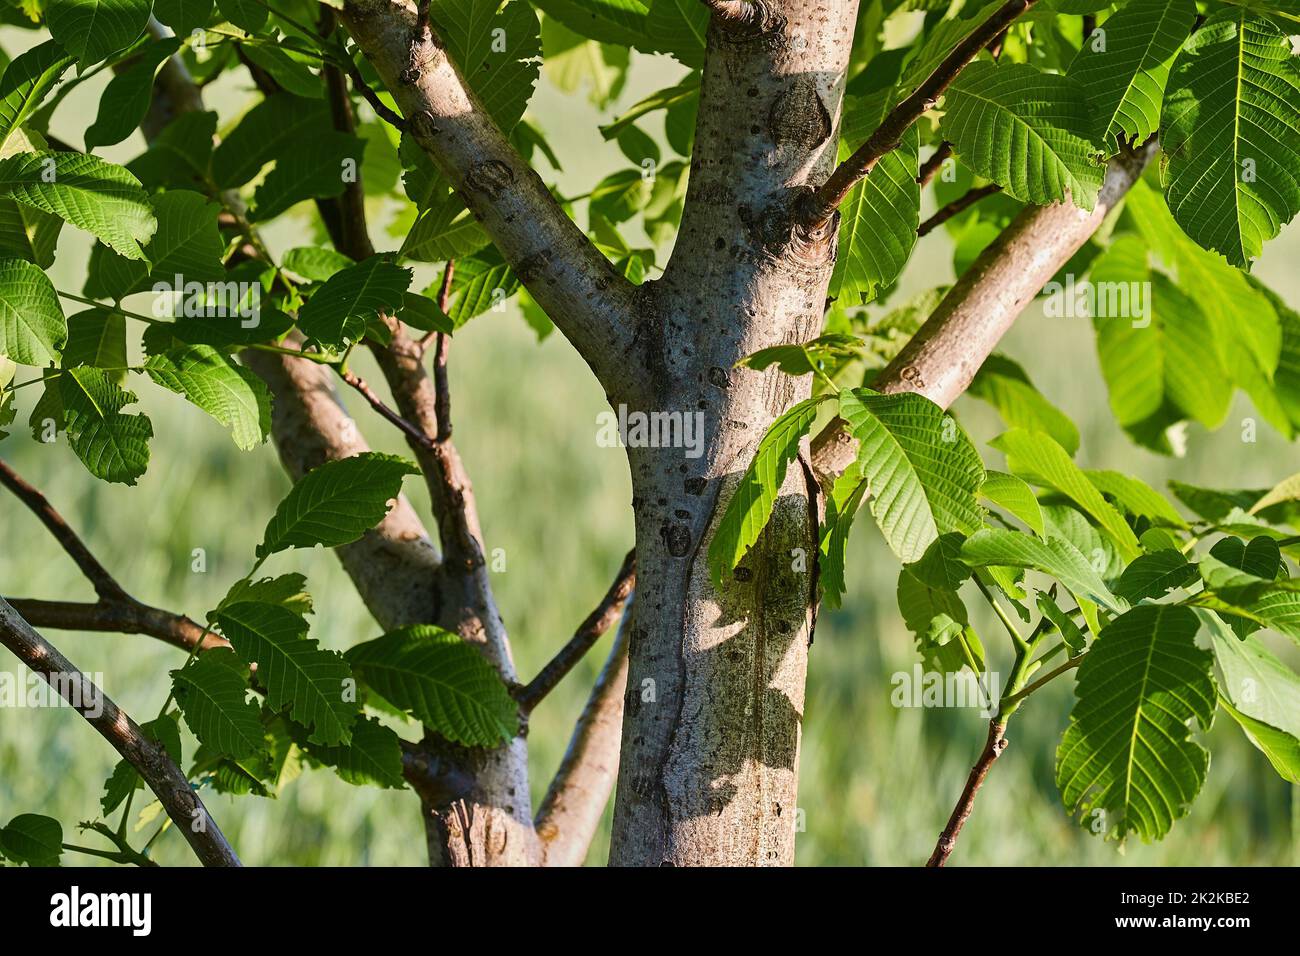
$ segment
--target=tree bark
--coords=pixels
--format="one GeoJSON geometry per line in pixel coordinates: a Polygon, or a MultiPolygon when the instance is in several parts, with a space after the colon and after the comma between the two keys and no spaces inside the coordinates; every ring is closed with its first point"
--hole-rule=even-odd
{"type": "Polygon", "coordinates": [[[674,413],[704,426],[702,454],[687,448],[629,447],[637,537],[638,581],[630,638],[630,661],[611,859],[614,865],[779,865],[793,862],[797,774],[807,655],[813,621],[814,559],[817,548],[815,487],[802,468],[791,468],[766,533],[719,592],[710,581],[707,553],[714,527],[763,434],[775,418],[807,393],[808,384],[779,374],[734,368],[736,361],[761,348],[816,336],[834,261],[835,218],[814,233],[797,226],[795,205],[830,173],[835,157],[838,120],[857,4],[851,0],[790,0],[758,24],[712,18],[688,195],[677,243],[663,279],[643,289],[635,360],[650,371],[654,388],[636,413],[674,413]]]}

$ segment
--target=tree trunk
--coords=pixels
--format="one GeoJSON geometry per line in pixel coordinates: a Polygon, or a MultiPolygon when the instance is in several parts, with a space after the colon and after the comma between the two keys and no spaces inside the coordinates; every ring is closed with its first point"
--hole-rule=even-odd
{"type": "Polygon", "coordinates": [[[703,425],[703,453],[693,458],[691,448],[629,447],[636,523],[638,575],[611,860],[614,865],[784,865],[793,862],[798,761],[807,655],[815,613],[816,486],[807,467],[791,467],[766,533],[719,592],[711,584],[707,556],[713,529],[768,425],[807,392],[786,375],[735,368],[736,361],[763,347],[807,340],[819,330],[833,264],[835,221],[817,235],[792,225],[795,200],[829,174],[835,160],[838,120],[857,4],[851,0],[791,0],[747,25],[711,24],[689,189],[678,241],[664,277],[643,291],[638,359],[651,373],[654,386],[635,411],[699,415],[703,425]]]}

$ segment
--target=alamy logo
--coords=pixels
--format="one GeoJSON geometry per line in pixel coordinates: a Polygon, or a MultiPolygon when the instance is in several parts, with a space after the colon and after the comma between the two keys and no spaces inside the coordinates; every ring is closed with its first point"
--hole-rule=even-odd
{"type": "Polygon", "coordinates": [[[969,671],[951,672],[925,671],[920,663],[916,663],[911,672],[899,671],[892,675],[891,705],[898,708],[976,708],[983,717],[994,717],[1000,699],[1002,682],[999,673],[990,670],[978,675],[969,671]]]}
{"type": "Polygon", "coordinates": [[[0,671],[0,708],[35,708],[72,707],[91,719],[102,716],[104,707],[103,695],[99,688],[103,683],[103,674],[86,675],[75,673],[57,672],[44,676],[30,672],[24,677],[9,671],[0,671]]]}
{"type": "Polygon", "coordinates": [[[150,936],[152,902],[150,893],[82,893],[77,885],[73,885],[68,893],[58,893],[51,897],[50,925],[57,928],[70,928],[87,927],[91,928],[122,927],[131,928],[135,937],[150,936]]]}
{"type": "Polygon", "coordinates": [[[654,411],[629,411],[626,405],[620,404],[616,413],[612,411],[601,412],[595,417],[598,426],[597,443],[599,447],[656,448],[685,448],[685,458],[700,458],[704,449],[704,412],[654,411]]]}
{"type": "Polygon", "coordinates": [[[260,320],[261,284],[256,282],[211,282],[185,281],[181,274],[175,274],[173,282],[156,282],[151,289],[155,296],[153,311],[159,318],[170,316],[193,318],[239,318],[241,327],[246,329],[259,327],[260,320]]]}
{"type": "Polygon", "coordinates": [[[1064,284],[1054,280],[1043,286],[1043,294],[1048,298],[1044,304],[1044,316],[1051,318],[1131,318],[1133,328],[1145,328],[1151,324],[1151,282],[1076,281],[1073,274],[1067,274],[1064,284]]]}

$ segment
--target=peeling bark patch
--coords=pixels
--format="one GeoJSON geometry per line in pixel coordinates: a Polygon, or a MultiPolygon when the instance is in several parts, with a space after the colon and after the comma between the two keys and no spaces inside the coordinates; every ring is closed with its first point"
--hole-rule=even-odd
{"type": "Polygon", "coordinates": [[[801,76],[795,78],[791,87],[778,96],[771,106],[768,125],[771,137],[778,149],[793,148],[810,151],[825,142],[832,134],[832,119],[821,99],[814,81],[809,78],[801,76]]]}
{"type": "Polygon", "coordinates": [[[514,182],[514,173],[504,162],[497,160],[485,160],[472,166],[466,176],[466,187],[473,192],[482,193],[495,201],[503,190],[514,182]]]}

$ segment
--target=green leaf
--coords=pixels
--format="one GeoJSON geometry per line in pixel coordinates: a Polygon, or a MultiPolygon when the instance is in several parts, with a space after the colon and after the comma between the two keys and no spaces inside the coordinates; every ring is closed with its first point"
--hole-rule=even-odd
{"type": "Polygon", "coordinates": [[[332,249],[316,246],[291,248],[282,258],[282,265],[285,270],[303,279],[313,282],[324,282],[339,272],[356,264],[349,257],[332,249]]]}
{"type": "Polygon", "coordinates": [[[403,298],[403,306],[397,317],[407,326],[425,332],[434,331],[449,335],[455,331],[455,324],[452,318],[442,311],[431,298],[416,293],[406,292],[403,298]]]}
{"type": "Polygon", "coordinates": [[[349,743],[340,745],[323,746],[304,741],[304,748],[310,757],[334,769],[341,779],[351,784],[359,786],[371,785],[383,788],[404,788],[402,752],[399,738],[393,731],[372,718],[358,715],[352,725],[349,743]]]}
{"type": "Polygon", "coordinates": [[[1275,505],[1300,499],[1300,472],[1290,476],[1279,483],[1252,505],[1249,509],[1249,513],[1257,514],[1275,505]]]}
{"type": "Polygon", "coordinates": [[[58,217],[96,236],[120,254],[131,259],[145,259],[141,247],[153,234],[157,224],[151,206],[138,181],[125,168],[107,163],[89,154],[41,151],[14,155],[0,161],[0,195],[58,217]]]}
{"type": "Polygon", "coordinates": [[[1083,473],[1097,489],[1112,499],[1128,514],[1146,519],[1156,525],[1180,528],[1187,528],[1187,523],[1172,505],[1161,495],[1140,479],[1111,470],[1088,470],[1083,473]]]}
{"type": "Polygon", "coordinates": [[[251,602],[277,605],[289,609],[301,617],[313,612],[312,599],[306,591],[306,577],[299,573],[290,573],[272,578],[264,578],[254,581],[245,578],[238,581],[233,585],[217,607],[218,613],[231,605],[251,602]]]}
{"type": "Polygon", "coordinates": [[[1067,76],[1044,73],[1026,64],[974,61],[960,75],[945,95],[940,131],[954,145],[957,155],[981,176],[1002,186],[1008,195],[1025,202],[1044,205],[1069,198],[1082,209],[1092,209],[1104,177],[1104,167],[1095,160],[1087,102],[1083,90],[1067,76]]]}
{"type": "Polygon", "coordinates": [[[1013,428],[989,443],[1005,453],[1009,470],[1032,483],[1055,489],[1069,498],[1098,523],[1126,560],[1131,560],[1141,553],[1136,537],[1117,511],[1111,506],[1060,446],[1049,435],[1013,428]]]}
{"type": "Polygon", "coordinates": [[[326,281],[298,313],[298,327],[311,339],[329,348],[338,349],[362,336],[368,324],[381,311],[396,311],[402,307],[405,293],[411,281],[411,271],[398,266],[380,255],[372,257],[339,272],[326,281]]]}
{"type": "Polygon", "coordinates": [[[488,237],[477,220],[467,209],[458,193],[444,193],[426,206],[404,237],[398,257],[419,261],[436,262],[473,255],[487,245],[488,237]]]}
{"type": "Polygon", "coordinates": [[[1247,269],[1264,244],[1300,211],[1300,94],[1300,71],[1285,33],[1265,17],[1237,7],[1215,12],[1186,44],[1171,74],[1161,122],[1160,138],[1166,157],[1164,168],[1165,198],[1176,222],[1202,247],[1220,252],[1235,266],[1247,269]]]}
{"type": "Polygon", "coordinates": [[[262,31],[266,24],[268,16],[267,6],[254,0],[216,0],[218,9],[222,17],[239,28],[251,34],[256,34],[262,31]]]}
{"type": "Polygon", "coordinates": [[[217,186],[224,189],[241,186],[253,179],[265,164],[280,158],[292,156],[304,141],[333,129],[324,100],[298,97],[288,93],[280,93],[265,98],[245,114],[236,127],[225,137],[212,154],[212,173],[217,186]]]}
{"type": "Polygon", "coordinates": [[[16,259],[1,259],[0,264],[0,355],[6,355],[19,365],[44,366],[58,361],[59,354],[68,338],[67,324],[54,287],[42,269],[35,264],[16,259]]]}
{"type": "Polygon", "coordinates": [[[179,36],[185,36],[195,29],[206,25],[212,15],[214,0],[153,0],[154,13],[160,21],[170,27],[179,36]]]}
{"type": "Polygon", "coordinates": [[[964,666],[979,674],[984,670],[983,648],[969,622],[966,608],[957,592],[927,579],[916,572],[916,565],[908,565],[901,568],[897,589],[897,604],[907,627],[915,636],[919,650],[926,666],[946,673],[957,672],[964,666]]]}
{"type": "Polygon", "coordinates": [[[517,707],[503,682],[480,651],[452,633],[430,625],[414,625],[393,631],[375,640],[353,647],[344,655],[358,677],[385,698],[449,740],[468,746],[494,747],[512,738],[518,731],[517,707]]]}
{"type": "Polygon", "coordinates": [[[1032,530],[1041,537],[1045,537],[1045,529],[1043,516],[1040,504],[1028,484],[1018,477],[1001,472],[986,471],[985,479],[979,490],[979,494],[995,504],[1003,508],[1022,521],[1032,530]]]}
{"type": "Polygon", "coordinates": [[[262,43],[254,42],[240,44],[240,51],[252,62],[263,69],[285,90],[294,95],[305,97],[320,97],[324,95],[324,87],[320,77],[312,71],[309,65],[311,61],[302,55],[295,56],[290,46],[268,42],[262,43]]]}
{"type": "Polygon", "coordinates": [[[1294,783],[1300,783],[1300,676],[1265,648],[1256,637],[1250,636],[1240,639],[1214,614],[1200,610],[1197,614],[1208,632],[1221,677],[1220,702],[1241,726],[1252,743],[1266,755],[1280,775],[1294,783]]]}
{"type": "Polygon", "coordinates": [[[1259,496],[1259,492],[1245,491],[1227,491],[1203,488],[1170,479],[1168,486],[1176,498],[1201,517],[1212,523],[1217,523],[1225,519],[1235,510],[1244,511],[1252,506],[1259,496]]]}
{"type": "Polygon", "coordinates": [[[1165,549],[1140,556],[1131,562],[1124,570],[1114,588],[1116,594],[1134,605],[1145,598],[1158,599],[1171,589],[1187,587],[1197,578],[1196,569],[1179,550],[1165,549]]]}
{"type": "Polygon", "coordinates": [[[314,198],[332,198],[341,195],[361,164],[367,141],[354,135],[333,130],[320,130],[312,133],[292,149],[275,157],[275,166],[257,187],[254,196],[254,207],[250,215],[251,221],[262,222],[275,218],[299,202],[314,198]]]}
{"type": "Polygon", "coordinates": [[[1054,577],[1074,595],[1091,628],[1096,629],[1095,609],[1086,606],[1097,602],[1114,612],[1124,610],[1124,602],[1110,591],[1094,567],[1074,545],[1063,538],[1053,537],[1042,540],[1019,532],[995,529],[985,529],[971,536],[963,545],[961,557],[971,567],[1008,567],[1034,569],[1054,577]]]}
{"type": "Polygon", "coordinates": [[[1248,740],[1264,754],[1281,777],[1292,784],[1300,784],[1300,739],[1252,717],[1238,710],[1221,697],[1220,703],[1228,714],[1241,726],[1248,740]]]}
{"type": "Polygon", "coordinates": [[[535,5],[550,17],[554,17],[571,30],[591,39],[620,46],[647,46],[650,3],[639,0],[537,0],[535,5]]]}
{"type": "Polygon", "coordinates": [[[15,862],[33,867],[57,867],[62,853],[63,829],[58,820],[47,816],[32,814],[22,814],[15,817],[4,827],[0,829],[0,854],[15,862]]]}
{"type": "Polygon", "coordinates": [[[917,394],[883,395],[864,390],[840,391],[840,415],[859,444],[858,458],[841,480],[866,479],[871,493],[869,508],[892,550],[905,562],[918,560],[938,534],[951,531],[970,533],[983,525],[983,515],[975,496],[984,479],[984,469],[976,452],[964,432],[939,406],[917,394]]]}
{"type": "Polygon", "coordinates": [[[1210,754],[1190,739],[1189,722],[1194,718],[1203,730],[1210,729],[1216,700],[1211,654],[1196,647],[1197,617],[1189,608],[1141,604],[1106,626],[1078,669],[1077,700],[1057,754],[1056,779],[1066,808],[1091,823],[1090,813],[1102,810],[1100,832],[1120,840],[1135,832],[1145,843],[1161,839],[1186,811],[1203,785],[1210,754]]]}
{"type": "Polygon", "coordinates": [[[1070,615],[1063,611],[1049,593],[1039,591],[1036,601],[1037,606],[1042,614],[1055,628],[1060,634],[1064,643],[1072,655],[1082,652],[1086,646],[1086,637],[1070,615]]]}
{"type": "Polygon", "coordinates": [[[62,365],[66,368],[81,365],[92,366],[109,371],[109,378],[119,385],[125,380],[127,367],[126,320],[120,313],[111,313],[96,309],[90,309],[69,317],[67,321],[68,339],[63,351],[62,365]]]}
{"type": "Polygon", "coordinates": [[[256,550],[259,558],[290,548],[312,547],[319,544],[335,547],[351,542],[379,523],[387,515],[389,501],[400,495],[402,477],[419,472],[412,463],[396,456],[366,452],[352,457],[328,461],[304,475],[280,504],[265,531],[263,540],[256,550]]]}
{"type": "Polygon", "coordinates": [[[250,370],[208,345],[187,345],[149,358],[145,365],[146,371],[155,382],[181,395],[231,431],[235,444],[242,449],[250,450],[265,441],[271,427],[271,395],[264,381],[250,370]]]}
{"type": "Polygon", "coordinates": [[[651,0],[646,26],[650,42],[656,50],[670,54],[687,66],[697,67],[702,66],[710,17],[708,7],[697,0],[651,0]]]}
{"type": "Polygon", "coordinates": [[[753,458],[737,486],[715,531],[709,547],[709,567],[717,586],[732,571],[759,537],[770,517],[789,465],[798,456],[799,444],[809,431],[824,397],[815,397],[797,403],[775,421],[760,441],[753,458]]]}
{"type": "Polygon", "coordinates": [[[275,711],[287,711],[293,720],[313,731],[310,741],[330,745],[347,742],[352,724],[359,708],[351,681],[352,673],[339,653],[319,649],[316,640],[306,638],[308,627],[301,614],[279,604],[241,602],[227,605],[215,614],[215,621],[243,661],[257,665],[258,681],[267,688],[267,703],[275,711]]]}
{"type": "Polygon", "coordinates": [[[1046,432],[1071,455],[1077,452],[1079,444],[1079,430],[1066,415],[1044,397],[1033,384],[1022,366],[1005,356],[994,354],[989,356],[974,377],[967,394],[993,405],[1008,427],[1046,432]]]}
{"type": "Polygon", "coordinates": [[[64,425],[72,448],[91,474],[102,480],[133,485],[147,469],[149,458],[148,441],[153,434],[151,422],[142,414],[122,414],[123,407],[136,401],[136,396],[114,383],[105,371],[90,367],[66,368],[58,377],[58,394],[62,404],[64,425]]]}
{"type": "Polygon", "coordinates": [[[53,38],[85,65],[97,62],[127,47],[144,32],[152,6],[152,0],[45,0],[46,24],[53,38]]]}
{"type": "Polygon", "coordinates": [[[217,118],[216,112],[194,112],[180,115],[167,124],[151,143],[148,150],[127,164],[127,168],[148,188],[205,188],[212,157],[217,118]]]}
{"type": "Polygon", "coordinates": [[[429,9],[430,18],[438,35],[460,72],[487,112],[508,135],[523,114],[538,77],[542,53],[539,21],[530,4],[516,0],[502,6],[494,0],[432,0],[429,9]]]}
{"type": "Polygon", "coordinates": [[[149,108],[155,74],[162,63],[179,49],[180,40],[174,37],[156,41],[145,46],[127,68],[117,72],[109,82],[100,99],[98,116],[85,133],[85,143],[87,150],[118,143],[130,136],[140,124],[149,108]]]}
{"type": "Polygon", "coordinates": [[[7,155],[6,147],[13,136],[34,112],[75,59],[54,41],[49,40],[26,51],[11,62],[0,77],[0,156],[7,155]]]}
{"type": "Polygon", "coordinates": [[[1068,74],[1087,91],[1094,121],[1094,140],[1105,143],[1109,155],[1118,154],[1122,141],[1139,145],[1158,130],[1164,92],[1174,60],[1193,27],[1197,12],[1194,0],[1132,0],[1105,20],[1102,31],[1091,41],[1085,37],[1082,48],[1069,65],[1068,74]]]}
{"type": "Polygon", "coordinates": [[[147,262],[125,259],[98,245],[92,252],[90,276],[85,291],[88,295],[119,300],[130,294],[150,290],[161,294],[183,293],[189,283],[219,283],[229,278],[223,263],[225,244],[219,230],[220,205],[191,190],[173,189],[153,199],[152,203],[158,226],[144,252],[147,262]]]}
{"type": "Polygon", "coordinates": [[[841,333],[829,333],[805,343],[783,344],[761,349],[741,360],[737,365],[761,371],[775,364],[784,374],[795,376],[810,374],[816,371],[826,372],[840,361],[858,356],[864,347],[862,341],[854,336],[841,333]]]}
{"type": "Polygon", "coordinates": [[[239,761],[265,750],[266,744],[258,706],[248,699],[247,669],[239,662],[232,650],[215,648],[204,652],[188,665],[172,672],[175,695],[187,725],[203,745],[220,754],[239,761]]]}
{"type": "MultiPolygon", "coordinates": [[[[886,154],[850,192],[840,208],[841,219],[838,240],[838,255],[829,294],[853,307],[875,300],[882,290],[892,285],[905,267],[916,243],[920,214],[920,187],[917,182],[920,136],[914,125],[903,137],[899,147],[886,154]]],[[[846,159],[881,123],[891,102],[884,93],[865,99],[846,97],[839,150],[840,160],[846,159]]]]}
{"type": "Polygon", "coordinates": [[[1221,425],[1227,414],[1232,394],[1231,379],[1218,359],[1213,328],[1196,300],[1163,274],[1149,269],[1147,245],[1139,236],[1119,235],[1089,270],[1093,289],[1126,290],[1141,298],[1143,289],[1149,290],[1143,309],[1135,309],[1131,298],[1129,309],[1104,307],[1099,294],[1098,313],[1093,318],[1099,357],[1116,421],[1131,433],[1140,433],[1144,423],[1172,405],[1178,417],[1187,416],[1213,429],[1221,425]]]}
{"type": "Polygon", "coordinates": [[[454,299],[448,313],[456,328],[460,328],[472,318],[494,307],[504,308],[503,303],[521,288],[519,280],[494,248],[482,254],[457,260],[453,283],[454,299]]]}

